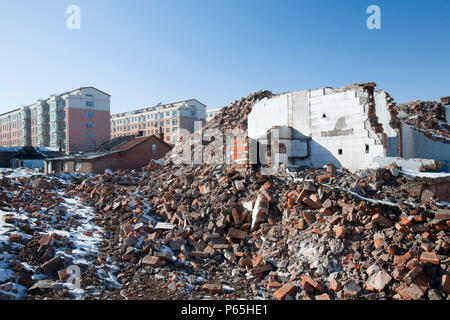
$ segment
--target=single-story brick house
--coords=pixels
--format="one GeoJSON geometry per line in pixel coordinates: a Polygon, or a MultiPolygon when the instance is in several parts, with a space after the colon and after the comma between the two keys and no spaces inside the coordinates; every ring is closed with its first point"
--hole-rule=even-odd
{"type": "Polygon", "coordinates": [[[139,170],[148,165],[152,158],[157,160],[162,158],[171,150],[173,146],[167,143],[160,137],[154,135],[146,136],[135,135],[133,136],[121,137],[115,138],[106,142],[99,146],[99,148],[92,152],[77,154],[64,157],[46,159],[44,169],[46,173],[73,172],[91,173],[95,174],[104,173],[106,169],[114,171],[121,170],[131,170],[135,169],[139,170]]]}

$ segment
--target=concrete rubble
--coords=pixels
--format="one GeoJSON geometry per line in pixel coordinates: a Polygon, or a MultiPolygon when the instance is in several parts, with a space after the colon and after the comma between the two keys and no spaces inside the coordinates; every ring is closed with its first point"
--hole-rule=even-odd
{"type": "MultiPolygon", "coordinates": [[[[405,174],[393,161],[387,166],[352,172],[329,165],[322,168],[306,168],[297,172],[285,172],[274,175],[261,175],[251,167],[201,164],[193,166],[173,163],[176,157],[189,140],[185,139],[175,147],[165,164],[161,161],[153,161],[142,170],[107,172],[97,175],[14,176],[14,172],[2,172],[0,199],[0,299],[221,299],[332,300],[349,299],[450,300],[450,205],[433,187],[430,178],[405,174]],[[81,290],[66,283],[71,265],[81,266],[81,290]]],[[[273,95],[267,91],[261,91],[233,103],[208,123],[206,128],[245,129],[247,116],[254,102],[273,95]]]]}
{"type": "Polygon", "coordinates": [[[398,113],[398,118],[410,125],[416,128],[425,134],[428,138],[446,143],[450,143],[450,128],[448,116],[448,105],[447,107],[442,103],[431,101],[414,101],[394,106],[394,110],[398,113]]]}

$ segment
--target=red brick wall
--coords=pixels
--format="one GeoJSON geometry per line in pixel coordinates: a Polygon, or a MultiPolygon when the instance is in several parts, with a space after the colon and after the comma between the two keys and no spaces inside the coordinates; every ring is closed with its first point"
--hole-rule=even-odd
{"type": "MultiPolygon", "coordinates": [[[[79,172],[88,173],[103,173],[107,169],[114,171],[125,169],[130,170],[136,169],[139,170],[148,165],[151,159],[160,159],[166,155],[171,150],[172,146],[163,143],[156,137],[152,136],[128,150],[107,155],[103,157],[91,160],[69,160],[64,162],[67,164],[67,172],[75,172],[74,163],[77,161],[81,161],[81,167],[79,172]],[[156,143],[156,150],[154,153],[151,146],[156,143]]],[[[53,169],[58,171],[55,167],[55,162],[59,161],[53,161],[54,165],[53,169]]],[[[64,171],[62,167],[60,171],[64,171]]]]}
{"type": "Polygon", "coordinates": [[[112,154],[99,159],[95,160],[94,164],[93,173],[103,173],[107,168],[113,171],[121,169],[126,169],[130,170],[137,169],[139,170],[148,165],[151,159],[160,159],[166,155],[166,153],[170,151],[171,147],[162,143],[155,137],[151,137],[143,142],[127,151],[112,154]],[[152,152],[152,145],[156,143],[156,152],[152,152]]]}

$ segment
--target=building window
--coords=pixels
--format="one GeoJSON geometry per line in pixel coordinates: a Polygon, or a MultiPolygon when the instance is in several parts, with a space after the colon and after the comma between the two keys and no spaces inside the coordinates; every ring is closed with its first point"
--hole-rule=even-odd
{"type": "Polygon", "coordinates": [[[367,155],[369,152],[369,146],[367,143],[365,146],[365,151],[367,155]]]}
{"type": "Polygon", "coordinates": [[[94,138],[95,136],[94,132],[87,132],[86,135],[87,138],[90,139],[94,138]]]}
{"type": "Polygon", "coordinates": [[[343,150],[342,149],[338,149],[338,154],[341,155],[343,154],[343,150]]]}
{"type": "Polygon", "coordinates": [[[156,152],[157,148],[156,144],[152,144],[152,152],[156,152]]]}
{"type": "Polygon", "coordinates": [[[94,102],[92,101],[86,101],[86,107],[90,108],[94,108],[94,102]]]}
{"type": "Polygon", "coordinates": [[[191,117],[195,117],[196,116],[196,112],[197,111],[193,110],[191,112],[191,117]]]}
{"type": "Polygon", "coordinates": [[[94,117],[94,113],[92,112],[86,112],[86,117],[89,118],[93,118],[94,117]]]}
{"type": "Polygon", "coordinates": [[[94,128],[94,123],[92,122],[86,122],[86,128],[94,128]]]}
{"type": "Polygon", "coordinates": [[[86,93],[86,97],[90,97],[93,98],[94,96],[95,95],[87,94],[86,93]]]}
{"type": "Polygon", "coordinates": [[[166,133],[169,133],[170,132],[170,128],[166,128],[166,133]]]}

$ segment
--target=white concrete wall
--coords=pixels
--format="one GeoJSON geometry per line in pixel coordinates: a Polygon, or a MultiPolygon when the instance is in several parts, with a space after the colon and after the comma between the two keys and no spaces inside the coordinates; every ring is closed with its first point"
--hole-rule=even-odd
{"type": "Polygon", "coordinates": [[[382,91],[377,91],[374,96],[375,102],[376,115],[378,118],[378,122],[382,124],[383,130],[386,134],[388,139],[389,148],[388,146],[388,156],[393,157],[398,157],[397,148],[398,141],[397,136],[397,132],[390,126],[391,116],[387,105],[388,105],[386,92],[382,91]]]}
{"type": "Polygon", "coordinates": [[[341,91],[329,88],[322,88],[314,90],[307,90],[283,94],[270,99],[263,99],[255,104],[248,118],[248,134],[250,138],[256,139],[262,136],[273,126],[291,126],[295,129],[297,137],[302,136],[310,137],[310,157],[296,163],[300,165],[317,166],[323,166],[331,162],[340,167],[345,167],[351,170],[366,168],[376,156],[386,156],[385,151],[380,139],[373,131],[368,121],[368,94],[356,89],[341,91]],[[366,154],[366,144],[370,150],[366,154]],[[343,151],[339,155],[339,149],[343,151]]]}
{"type": "Polygon", "coordinates": [[[430,139],[421,132],[415,129],[406,123],[402,123],[402,133],[403,155],[404,158],[414,158],[431,159],[444,161],[449,162],[450,160],[450,144],[448,144],[430,139]]]}
{"type": "Polygon", "coordinates": [[[252,139],[257,139],[266,135],[267,131],[274,126],[288,126],[288,116],[287,118],[288,110],[287,106],[288,100],[288,94],[284,94],[282,95],[276,96],[270,99],[265,98],[256,103],[248,117],[248,136],[252,139]]]}
{"type": "Polygon", "coordinates": [[[372,131],[368,122],[368,94],[361,91],[346,91],[326,94],[317,89],[315,92],[311,92],[310,102],[311,136],[312,140],[311,147],[311,156],[308,160],[315,166],[323,166],[331,162],[340,167],[345,167],[351,170],[366,168],[373,160],[377,156],[383,156],[384,152],[383,145],[370,137],[369,131],[372,131]],[[366,144],[369,148],[369,152],[366,154],[366,144]],[[342,150],[342,154],[339,154],[339,150],[342,150]]]}

